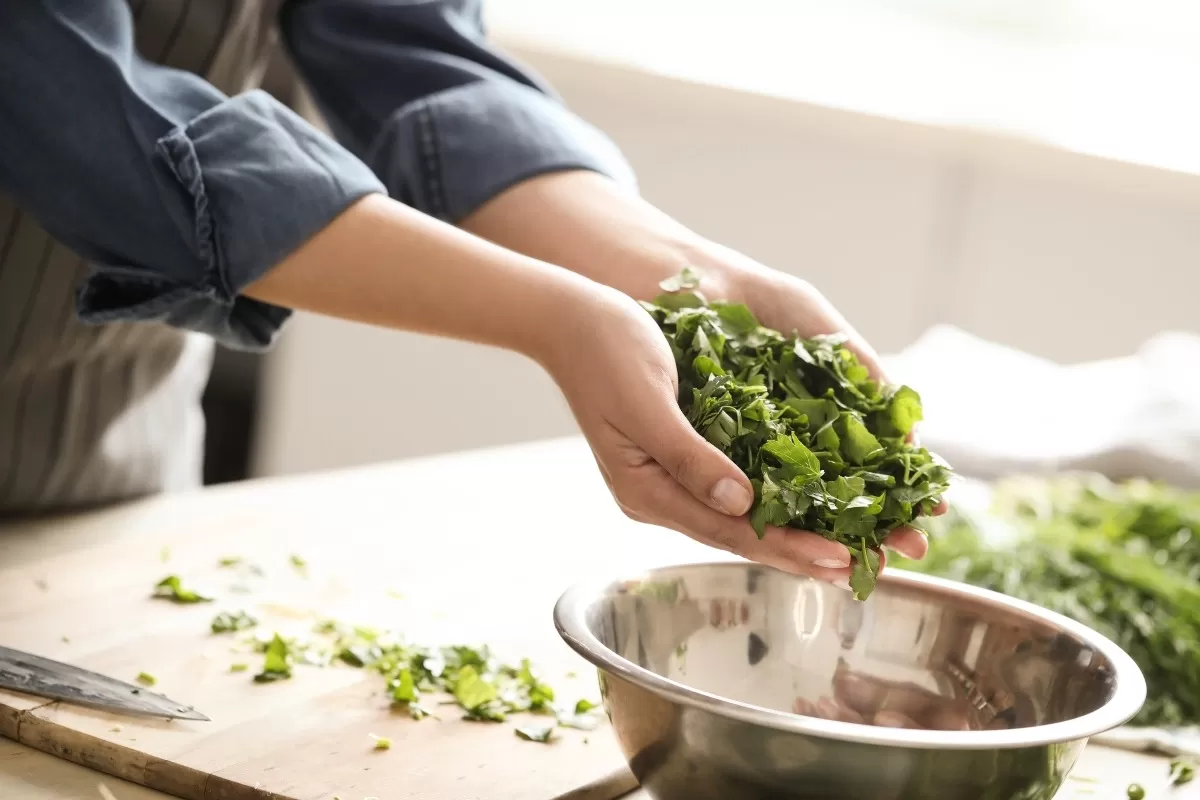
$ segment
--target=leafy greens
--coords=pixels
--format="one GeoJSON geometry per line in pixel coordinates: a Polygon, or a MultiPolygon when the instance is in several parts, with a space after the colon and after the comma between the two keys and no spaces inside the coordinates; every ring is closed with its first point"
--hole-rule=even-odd
{"type": "Polygon", "coordinates": [[[1097,475],[1081,474],[1044,478],[1020,477],[1003,481],[995,487],[992,512],[987,517],[973,517],[958,507],[932,524],[939,543],[922,562],[904,562],[905,568],[955,579],[1017,597],[1070,617],[1112,639],[1135,660],[1148,681],[1148,700],[1133,721],[1134,725],[1175,726],[1200,723],[1200,495],[1141,480],[1115,483],[1097,475]],[[994,541],[995,531],[1004,535],[1003,541],[994,541]]]}
{"type": "Polygon", "coordinates": [[[933,511],[948,486],[951,470],[926,450],[907,441],[923,412],[918,394],[907,386],[880,386],[836,334],[803,339],[762,327],[746,305],[709,301],[698,291],[699,275],[689,270],[661,284],[666,294],[644,305],[668,340],[678,368],[681,408],[693,427],[745,472],[756,490],[749,521],[761,538],[768,525],[813,531],[847,546],[855,562],[850,585],[859,601],[872,593],[880,568],[879,548],[889,532],[933,511]]]}

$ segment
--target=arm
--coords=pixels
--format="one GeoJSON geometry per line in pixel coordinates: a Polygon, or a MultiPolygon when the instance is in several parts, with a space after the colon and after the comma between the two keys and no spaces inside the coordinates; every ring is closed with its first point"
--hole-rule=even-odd
{"type": "Polygon", "coordinates": [[[284,42],[335,136],[379,175],[393,198],[454,224],[506,189],[539,175],[580,170],[603,175],[627,192],[634,184],[632,171],[610,139],[567,109],[538,76],[503,55],[486,41],[480,15],[480,0],[424,0],[420,2],[379,2],[375,0],[287,0],[281,9],[280,24],[284,42]]]}
{"type": "Polygon", "coordinates": [[[30,0],[0,3],[0,185],[51,234],[94,263],[93,271],[82,288],[78,309],[83,320],[150,319],[209,333],[235,347],[264,347],[270,342],[288,310],[243,296],[242,290],[363,196],[384,191],[382,185],[358,159],[261,92],[228,98],[197,76],[145,63],[135,52],[129,8],[120,0],[30,0]]]}
{"type": "MultiPolygon", "coordinates": [[[[428,0],[418,3],[381,3],[370,0],[289,0],[280,16],[285,41],[338,139],[372,165],[394,197],[518,252],[558,265],[633,297],[648,298],[657,293],[657,283],[689,264],[703,269],[711,295],[742,298],[770,325],[812,333],[851,329],[822,296],[806,284],[761,267],[698,236],[635,195],[631,171],[610,141],[559,104],[536,76],[515,66],[487,44],[480,21],[478,0],[428,0]]],[[[755,560],[843,583],[850,557],[844,548],[818,536],[772,531],[760,542],[743,516],[751,501],[746,477],[683,421],[675,402],[676,371],[657,329],[635,312],[613,323],[627,328],[631,339],[603,353],[544,362],[568,398],[616,500],[633,518],[666,526],[755,560]],[[634,388],[646,389],[647,377],[658,390],[634,398],[634,388]]],[[[924,556],[924,535],[909,530],[895,533],[889,543],[914,558],[924,556]]],[[[875,355],[859,336],[852,339],[864,361],[880,373],[875,355]]]]}

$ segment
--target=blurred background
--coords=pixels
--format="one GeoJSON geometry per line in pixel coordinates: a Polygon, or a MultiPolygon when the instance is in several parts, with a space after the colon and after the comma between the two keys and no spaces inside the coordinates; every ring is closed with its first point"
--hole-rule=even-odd
{"type": "MultiPolygon", "coordinates": [[[[899,352],[939,322],[1063,364],[1126,355],[1161,330],[1200,331],[1200,3],[1192,0],[559,0],[484,0],[491,37],[547,77],[573,109],[611,135],[634,164],[645,197],[709,237],[813,282],[885,353],[899,352]]],[[[533,364],[503,352],[298,314],[275,349],[263,357],[221,351],[205,401],[209,427],[206,482],[301,472],[570,434],[575,425],[552,384],[533,364]]],[[[273,65],[267,88],[289,69],[283,60],[273,65]]]]}

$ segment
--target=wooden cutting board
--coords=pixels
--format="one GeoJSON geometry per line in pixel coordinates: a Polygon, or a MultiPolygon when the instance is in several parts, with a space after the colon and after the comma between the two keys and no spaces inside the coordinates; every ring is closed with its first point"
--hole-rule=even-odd
{"type": "Polygon", "coordinates": [[[390,710],[379,676],[347,667],[298,667],[292,680],[257,685],[252,680],[262,656],[235,651],[237,638],[210,634],[208,625],[216,611],[246,609],[282,633],[306,631],[322,616],[392,627],[416,642],[489,644],[503,656],[534,658],[564,700],[598,699],[593,672],[558,639],[550,619],[553,602],[565,587],[594,569],[610,574],[668,561],[713,559],[714,553],[675,535],[628,523],[612,506],[586,452],[577,442],[558,443],[200,492],[83,516],[0,528],[0,643],[132,681],[143,670],[159,678],[155,689],[206,714],[212,722],[147,721],[0,692],[0,734],[103,772],[192,800],[419,798],[426,800],[549,800],[562,797],[608,800],[634,788],[609,730],[562,730],[558,741],[544,745],[517,739],[512,725],[463,722],[452,706],[439,707],[441,719],[416,720],[390,710]],[[154,584],[170,572],[214,593],[219,602],[186,606],[150,598],[154,584]],[[217,565],[221,557],[234,555],[263,567],[266,577],[251,577],[217,565]],[[371,734],[392,738],[391,750],[374,751],[371,734]],[[288,560],[294,552],[309,562],[301,575],[288,560]],[[251,664],[248,672],[231,673],[235,661],[251,664]]]}

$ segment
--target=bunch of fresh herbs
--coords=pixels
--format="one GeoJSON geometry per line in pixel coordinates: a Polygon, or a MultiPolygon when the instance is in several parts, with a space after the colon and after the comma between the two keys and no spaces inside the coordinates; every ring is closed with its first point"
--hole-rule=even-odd
{"type": "Polygon", "coordinates": [[[666,294],[644,305],[670,343],[679,373],[681,407],[692,426],[749,476],[756,492],[749,518],[760,538],[768,525],[813,531],[847,546],[855,561],[851,582],[856,599],[865,599],[874,588],[879,569],[879,547],[889,532],[933,511],[948,486],[950,470],[927,451],[908,440],[923,411],[918,394],[909,387],[879,385],[838,335],[799,338],[763,327],[744,304],[708,301],[698,290],[699,276],[690,270],[662,285],[666,294]]]}
{"type": "Polygon", "coordinates": [[[955,508],[933,523],[938,543],[923,562],[905,562],[903,567],[967,582],[1013,596],[1061,613],[1111,638],[1137,662],[1148,682],[1148,700],[1133,722],[1137,725],[1174,726],[1200,723],[1200,495],[1144,481],[1115,483],[1094,475],[1069,475],[1052,478],[1014,478],[996,485],[991,516],[977,519],[955,508]]]}

